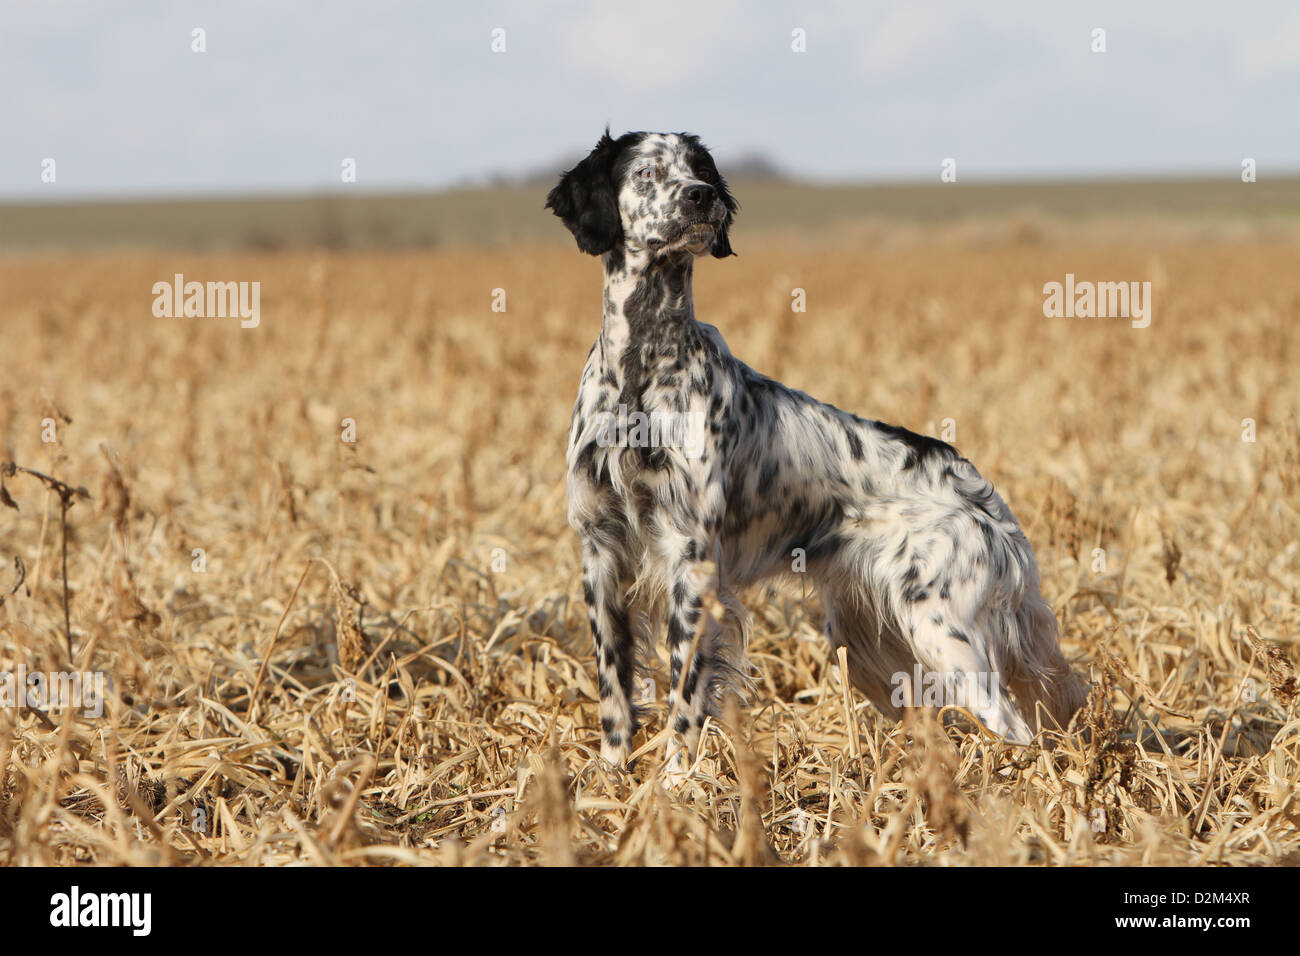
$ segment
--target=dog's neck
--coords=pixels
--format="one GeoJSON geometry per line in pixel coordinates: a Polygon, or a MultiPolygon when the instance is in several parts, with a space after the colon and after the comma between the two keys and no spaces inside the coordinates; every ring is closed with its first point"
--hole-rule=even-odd
{"type": "Polygon", "coordinates": [[[682,326],[694,320],[692,280],[694,256],[687,253],[654,257],[644,250],[622,246],[604,255],[605,272],[601,342],[606,355],[617,361],[629,347],[649,347],[659,351],[680,340],[682,326]]]}

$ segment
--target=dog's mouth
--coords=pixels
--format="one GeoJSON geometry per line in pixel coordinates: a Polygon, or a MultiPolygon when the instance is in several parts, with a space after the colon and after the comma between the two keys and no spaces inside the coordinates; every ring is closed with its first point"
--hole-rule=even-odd
{"type": "Polygon", "coordinates": [[[717,225],[709,219],[699,219],[675,225],[663,239],[650,239],[647,244],[654,252],[685,248],[696,251],[713,241],[716,231],[717,225]]]}

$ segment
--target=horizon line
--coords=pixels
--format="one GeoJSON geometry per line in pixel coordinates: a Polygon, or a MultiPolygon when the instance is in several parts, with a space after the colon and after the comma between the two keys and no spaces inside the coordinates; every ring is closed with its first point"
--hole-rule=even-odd
{"type": "MultiPolygon", "coordinates": [[[[502,177],[501,181],[472,181],[440,186],[419,185],[370,187],[359,184],[324,184],[313,187],[227,189],[223,188],[150,192],[90,190],[41,199],[30,195],[0,193],[0,208],[79,205],[105,205],[271,201],[317,201],[349,198],[368,199],[426,197],[507,190],[544,189],[547,179],[502,177]]],[[[787,175],[730,178],[732,184],[779,185],[817,189],[857,188],[898,189],[924,188],[1081,186],[1098,184],[1211,183],[1254,185],[1262,183],[1300,179],[1300,165],[1244,184],[1240,178],[1240,169],[1231,174],[1216,170],[1140,171],[1105,171],[1077,175],[1043,173],[970,176],[946,183],[937,178],[889,177],[850,179],[787,175]]]]}

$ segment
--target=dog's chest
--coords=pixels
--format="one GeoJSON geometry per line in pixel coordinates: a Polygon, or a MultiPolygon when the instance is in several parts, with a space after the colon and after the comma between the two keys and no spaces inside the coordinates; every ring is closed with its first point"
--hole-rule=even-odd
{"type": "Polygon", "coordinates": [[[575,404],[568,451],[571,498],[588,486],[600,486],[614,492],[617,497],[632,500],[642,491],[693,483],[707,458],[711,432],[708,412],[714,386],[712,369],[703,356],[679,342],[643,343],[617,351],[598,342],[589,356],[575,404]]]}

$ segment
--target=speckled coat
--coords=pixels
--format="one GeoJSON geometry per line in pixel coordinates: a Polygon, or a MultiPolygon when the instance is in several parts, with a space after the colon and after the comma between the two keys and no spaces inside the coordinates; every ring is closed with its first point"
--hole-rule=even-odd
{"type": "Polygon", "coordinates": [[[705,716],[717,713],[727,692],[745,690],[747,618],[735,590],[778,574],[806,574],[825,600],[827,636],[833,647],[846,647],[851,680],[883,713],[898,718],[897,676],[920,668],[952,686],[975,675],[989,681],[993,692],[971,709],[992,730],[1020,743],[1032,738],[1031,724],[1066,725],[1083,697],[1060,651],[1054,616],[1040,596],[1033,551],[1007,506],[969,461],[943,442],[839,410],[766,377],[734,358],[717,329],[695,319],[692,292],[693,263],[705,252],[722,259],[732,254],[728,235],[737,206],[706,148],[693,135],[630,133],[614,140],[607,132],[589,156],[563,176],[546,203],[572,231],[581,250],[604,258],[603,325],[583,371],[567,441],[569,520],[581,540],[584,592],[597,654],[603,758],[625,764],[638,719],[633,704],[638,666],[666,623],[670,665],[670,766],[679,772],[694,753],[705,716]],[[610,428],[637,415],[664,425],[658,430],[610,428]]]}

